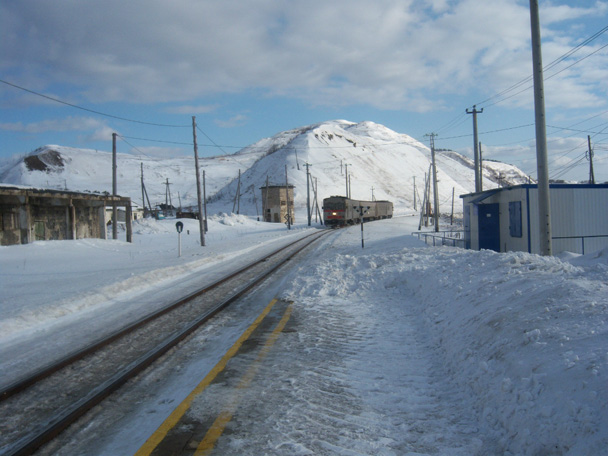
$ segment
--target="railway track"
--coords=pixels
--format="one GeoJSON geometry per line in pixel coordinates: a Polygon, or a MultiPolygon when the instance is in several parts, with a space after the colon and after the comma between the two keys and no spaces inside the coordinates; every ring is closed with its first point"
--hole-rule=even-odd
{"type": "Polygon", "coordinates": [[[303,249],[329,232],[324,230],[304,237],[191,294],[168,306],[129,324],[110,335],[70,354],[58,361],[44,367],[0,390],[0,415],[4,418],[0,424],[0,456],[15,456],[32,454],[38,448],[51,440],[130,379],[136,376],[223,309],[265,280],[303,249]]]}

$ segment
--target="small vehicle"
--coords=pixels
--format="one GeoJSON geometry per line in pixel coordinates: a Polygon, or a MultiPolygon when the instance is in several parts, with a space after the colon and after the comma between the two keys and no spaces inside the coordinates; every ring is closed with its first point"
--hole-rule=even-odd
{"type": "Polygon", "coordinates": [[[323,204],[324,222],[326,226],[334,227],[357,224],[363,222],[382,219],[392,218],[393,212],[393,203],[389,201],[363,201],[350,199],[342,196],[332,196],[323,200],[323,204]]]}

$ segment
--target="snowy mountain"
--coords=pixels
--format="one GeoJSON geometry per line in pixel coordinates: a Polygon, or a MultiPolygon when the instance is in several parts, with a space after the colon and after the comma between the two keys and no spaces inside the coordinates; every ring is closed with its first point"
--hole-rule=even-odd
{"type": "MultiPolygon", "coordinates": [[[[367,200],[374,198],[394,201],[396,212],[408,212],[414,208],[414,185],[419,202],[424,192],[424,181],[431,161],[429,148],[406,134],[400,134],[373,122],[355,123],[343,120],[335,120],[289,130],[259,141],[234,154],[199,159],[202,174],[205,170],[206,194],[214,210],[232,211],[238,184],[238,176],[241,171],[240,213],[254,215],[261,210],[259,189],[269,181],[270,185],[280,185],[285,183],[287,169],[289,184],[295,185],[295,205],[301,208],[306,206],[306,163],[317,187],[319,200],[331,195],[344,195],[346,191],[346,169],[351,177],[351,194],[353,198],[367,200]]],[[[25,157],[0,167],[0,182],[34,187],[99,192],[112,192],[112,156],[111,152],[56,146],[44,146],[25,157]]],[[[117,158],[118,194],[131,197],[136,205],[142,202],[142,176],[152,206],[163,203],[170,197],[174,206],[194,206],[196,202],[196,182],[193,156],[160,159],[147,156],[118,153],[117,158]]],[[[437,151],[437,160],[440,207],[450,202],[453,188],[457,196],[474,191],[473,161],[453,151],[437,151]]],[[[497,187],[500,180],[504,185],[528,182],[527,176],[516,167],[498,162],[484,162],[484,188],[497,187]]]]}

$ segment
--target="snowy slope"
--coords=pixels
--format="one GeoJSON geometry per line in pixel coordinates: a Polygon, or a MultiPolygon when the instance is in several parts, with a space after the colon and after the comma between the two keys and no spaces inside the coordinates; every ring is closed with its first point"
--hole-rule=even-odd
{"type": "MultiPolygon", "coordinates": [[[[239,169],[241,173],[241,187],[240,213],[254,215],[261,211],[259,189],[269,180],[271,185],[285,184],[286,165],[289,183],[295,185],[295,203],[298,208],[306,205],[306,162],[318,186],[319,200],[331,195],[344,195],[346,191],[346,167],[351,175],[351,194],[353,198],[367,200],[374,198],[393,200],[397,212],[409,212],[414,206],[414,182],[419,196],[423,194],[425,174],[429,171],[430,149],[407,135],[398,133],[373,122],[355,123],[343,120],[335,120],[290,130],[259,141],[234,154],[200,159],[201,170],[205,170],[207,195],[217,211],[232,211],[237,190],[239,169]]],[[[111,192],[111,154],[107,152],[56,146],[45,146],[25,158],[0,168],[0,182],[38,187],[84,191],[111,192]]],[[[196,205],[196,183],[193,156],[165,159],[118,153],[118,193],[132,198],[136,204],[141,204],[141,169],[143,165],[144,181],[151,203],[155,205],[166,201],[167,178],[173,206],[196,205]]],[[[474,181],[471,160],[454,152],[437,152],[440,205],[451,200],[452,190],[458,195],[474,191],[474,181]]],[[[497,162],[484,162],[485,188],[497,187],[498,175],[506,176],[506,182],[515,184],[527,182],[525,175],[515,167],[497,162]]]]}

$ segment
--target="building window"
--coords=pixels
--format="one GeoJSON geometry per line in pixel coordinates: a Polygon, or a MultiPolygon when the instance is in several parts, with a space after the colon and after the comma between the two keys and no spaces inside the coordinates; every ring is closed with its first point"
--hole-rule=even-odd
{"type": "Polygon", "coordinates": [[[15,214],[11,212],[5,212],[0,214],[0,228],[4,231],[14,230],[15,228],[15,214]]]}
{"type": "Polygon", "coordinates": [[[509,203],[509,229],[511,237],[522,237],[522,228],[521,205],[521,201],[514,201],[509,203]]]}

